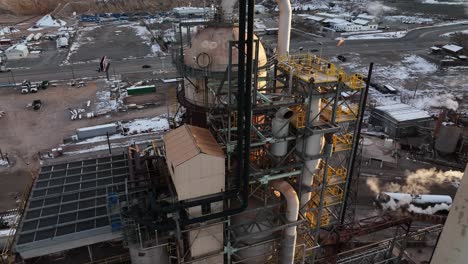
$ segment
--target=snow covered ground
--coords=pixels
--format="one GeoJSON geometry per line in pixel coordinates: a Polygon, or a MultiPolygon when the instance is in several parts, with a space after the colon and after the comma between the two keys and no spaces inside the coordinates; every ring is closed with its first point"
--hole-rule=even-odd
{"type": "MultiPolygon", "coordinates": [[[[466,111],[468,107],[467,103],[458,104],[463,101],[463,97],[468,89],[468,69],[461,67],[454,67],[447,70],[438,69],[436,65],[417,55],[411,54],[406,54],[394,63],[386,57],[375,63],[372,78],[373,82],[383,85],[386,84],[390,85],[399,91],[399,95],[383,94],[373,88],[369,92],[369,100],[379,105],[385,105],[399,103],[404,103],[412,105],[420,109],[427,110],[432,113],[437,113],[439,107],[444,107],[466,111]]],[[[367,73],[366,63],[359,54],[347,54],[348,62],[338,64],[350,72],[367,73]]]]}

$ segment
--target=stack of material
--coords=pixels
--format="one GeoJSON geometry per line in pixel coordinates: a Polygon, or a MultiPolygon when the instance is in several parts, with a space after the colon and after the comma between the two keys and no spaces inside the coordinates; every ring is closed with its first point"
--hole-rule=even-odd
{"type": "Polygon", "coordinates": [[[85,111],[84,109],[69,109],[69,111],[71,115],[70,119],[72,120],[81,119],[82,119],[82,113],[86,112],[85,111]]]}

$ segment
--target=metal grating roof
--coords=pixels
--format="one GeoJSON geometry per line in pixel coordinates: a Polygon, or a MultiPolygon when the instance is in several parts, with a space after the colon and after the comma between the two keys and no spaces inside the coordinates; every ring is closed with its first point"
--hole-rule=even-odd
{"type": "Polygon", "coordinates": [[[16,247],[18,252],[26,248],[41,247],[46,239],[48,244],[56,239],[61,243],[67,240],[73,240],[76,234],[85,231],[106,227],[110,233],[107,203],[108,194],[115,193],[120,194],[120,200],[124,200],[125,184],[125,179],[128,175],[127,155],[123,154],[114,156],[86,160],[42,167],[31,193],[29,200],[18,234],[16,247]]]}
{"type": "Polygon", "coordinates": [[[403,104],[394,104],[392,105],[388,105],[376,107],[375,109],[383,112],[398,122],[410,121],[414,120],[423,119],[430,119],[431,117],[427,111],[421,110],[409,105],[403,104]]]}

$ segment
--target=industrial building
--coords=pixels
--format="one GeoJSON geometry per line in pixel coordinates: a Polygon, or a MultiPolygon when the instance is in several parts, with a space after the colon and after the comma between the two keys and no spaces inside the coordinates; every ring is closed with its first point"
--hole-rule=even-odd
{"type": "MultiPolygon", "coordinates": [[[[291,5],[290,0],[278,0],[279,10],[278,40],[276,54],[268,56],[260,39],[254,35],[255,0],[239,0],[238,20],[233,10],[236,1],[225,0],[208,19],[180,21],[176,34],[178,40],[173,47],[173,60],[182,79],[177,88],[177,101],[186,110],[182,124],[147,145],[132,144],[120,153],[43,165],[20,209],[22,216],[2,256],[15,252],[21,261],[30,262],[50,256],[61,256],[77,248],[86,249],[90,263],[97,263],[94,258],[96,245],[118,244],[127,254],[100,263],[193,263],[197,264],[240,263],[397,263],[402,259],[413,218],[404,215],[386,214],[355,221],[355,210],[358,188],[357,171],[362,152],[361,129],[373,66],[370,64],[368,76],[347,72],[333,63],[310,53],[290,55],[291,5]],[[352,249],[342,246],[356,237],[380,231],[392,227],[393,238],[352,249]]],[[[430,116],[407,105],[400,104],[374,108],[370,122],[394,137],[412,134],[419,126],[429,122],[430,116]]],[[[79,139],[117,132],[116,124],[89,127],[77,130],[79,139]]],[[[411,233],[414,237],[440,232],[441,225],[411,233]]],[[[133,87],[128,93],[140,94],[157,89],[153,86],[133,87]]],[[[179,8],[180,16],[192,16],[193,8],[179,8]]]]}
{"type": "Polygon", "coordinates": [[[28,47],[25,45],[21,44],[17,44],[17,45],[12,46],[5,51],[5,53],[7,57],[9,60],[18,59],[24,58],[28,56],[29,52],[28,47]]]}
{"type": "Polygon", "coordinates": [[[428,127],[431,120],[433,120],[427,112],[405,104],[395,104],[376,107],[371,111],[371,115],[369,120],[369,124],[381,127],[383,132],[393,138],[399,138],[417,135],[418,127],[428,127]]]}

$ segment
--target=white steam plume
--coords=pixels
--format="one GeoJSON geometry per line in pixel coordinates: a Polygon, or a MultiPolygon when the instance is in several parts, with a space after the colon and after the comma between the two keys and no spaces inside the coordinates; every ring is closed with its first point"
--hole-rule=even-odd
{"type": "Polygon", "coordinates": [[[424,109],[424,108],[433,107],[439,108],[443,107],[452,110],[456,111],[458,109],[459,105],[459,104],[456,100],[455,96],[451,94],[439,94],[441,95],[436,95],[431,97],[427,97],[419,98],[415,99],[414,104],[416,107],[424,109]]]}
{"type": "Polygon", "coordinates": [[[224,16],[226,19],[230,19],[232,17],[233,13],[234,7],[237,3],[239,1],[235,0],[221,0],[221,7],[224,14],[224,16]]]}
{"type": "Polygon", "coordinates": [[[408,172],[406,178],[405,183],[401,185],[397,183],[393,182],[381,186],[377,178],[368,178],[366,182],[371,191],[377,194],[384,191],[387,192],[397,192],[415,194],[425,194],[429,193],[429,188],[432,186],[444,183],[451,183],[455,185],[459,184],[463,176],[463,172],[450,170],[448,171],[440,171],[435,168],[429,169],[420,169],[414,172],[408,172]]]}
{"type": "Polygon", "coordinates": [[[383,5],[382,2],[376,1],[374,2],[370,2],[367,7],[367,12],[372,15],[376,16],[380,16],[385,12],[393,11],[394,9],[394,8],[387,6],[383,5]]]}

